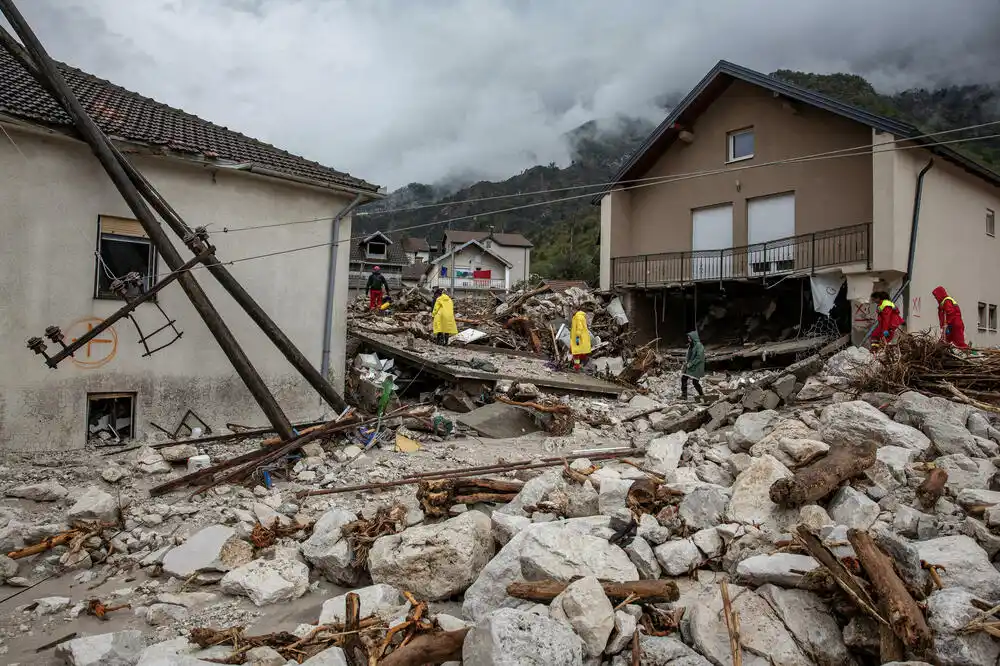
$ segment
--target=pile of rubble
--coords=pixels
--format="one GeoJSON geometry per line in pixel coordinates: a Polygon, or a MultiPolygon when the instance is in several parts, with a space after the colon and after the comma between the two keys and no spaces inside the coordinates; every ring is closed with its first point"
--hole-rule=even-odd
{"type": "Polygon", "coordinates": [[[28,595],[16,611],[20,627],[35,622],[50,640],[60,619],[99,616],[115,630],[63,641],[52,649],[67,664],[351,664],[461,663],[470,666],[529,664],[792,664],[806,666],[914,660],[950,666],[995,666],[1000,658],[1000,571],[995,564],[1000,553],[1000,425],[995,414],[924,393],[851,395],[851,385],[876,362],[864,349],[847,348],[822,363],[814,359],[744,386],[729,380],[729,392],[711,405],[660,404],[641,394],[621,403],[569,399],[577,423],[573,436],[548,438],[552,446],[601,443],[591,452],[474,468],[467,473],[372,466],[366,478],[387,480],[386,490],[318,495],[306,472],[326,469],[335,476],[339,447],[309,443],[291,480],[249,488],[224,484],[192,497],[145,498],[144,482],[186,464],[199,450],[141,449],[128,464],[108,466],[91,488],[63,472],[59,483],[36,470],[30,484],[6,487],[4,494],[40,511],[32,524],[10,511],[0,534],[11,556],[0,559],[0,573],[8,585],[24,585],[44,574],[68,572],[79,584],[107,581],[114,589],[92,598],[28,595]],[[258,634],[246,630],[256,615],[307,599],[322,606],[308,622],[258,634]]]}
{"type": "MultiPolygon", "coordinates": [[[[631,348],[631,330],[621,302],[616,297],[606,302],[593,292],[574,286],[560,292],[543,286],[509,294],[502,301],[498,296],[487,299],[462,297],[455,300],[456,316],[461,331],[454,341],[460,344],[474,343],[501,349],[539,353],[551,358],[561,358],[569,346],[569,324],[576,311],[587,313],[595,357],[620,355],[631,348]]],[[[432,299],[429,292],[420,288],[404,291],[394,301],[389,313],[371,313],[359,295],[350,313],[350,324],[355,330],[372,333],[408,334],[425,339],[432,339],[432,299]]]]}

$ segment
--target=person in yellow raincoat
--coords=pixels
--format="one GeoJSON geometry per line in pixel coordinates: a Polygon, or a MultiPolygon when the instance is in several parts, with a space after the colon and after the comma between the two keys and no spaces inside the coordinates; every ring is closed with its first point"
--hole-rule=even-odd
{"type": "Polygon", "coordinates": [[[438,344],[447,345],[449,337],[458,333],[454,312],[454,306],[452,300],[443,289],[437,289],[435,292],[436,297],[432,312],[433,318],[433,332],[438,344]]]}
{"type": "Polygon", "coordinates": [[[583,361],[588,357],[592,350],[590,334],[587,325],[586,316],[583,311],[579,311],[574,314],[572,319],[570,335],[570,349],[573,359],[573,368],[575,372],[579,372],[583,361]]]}

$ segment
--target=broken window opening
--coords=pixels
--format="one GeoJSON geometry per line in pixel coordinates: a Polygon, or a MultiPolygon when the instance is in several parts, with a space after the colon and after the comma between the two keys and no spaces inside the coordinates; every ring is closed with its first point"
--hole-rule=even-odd
{"type": "Polygon", "coordinates": [[[142,277],[145,289],[155,284],[156,272],[156,252],[138,221],[104,216],[100,216],[99,221],[95,287],[95,299],[118,299],[111,286],[115,279],[133,272],[142,277]]]}
{"type": "Polygon", "coordinates": [[[134,438],[134,415],[136,392],[120,392],[118,393],[98,393],[88,394],[87,429],[88,441],[96,446],[122,446],[126,440],[134,438]]]}

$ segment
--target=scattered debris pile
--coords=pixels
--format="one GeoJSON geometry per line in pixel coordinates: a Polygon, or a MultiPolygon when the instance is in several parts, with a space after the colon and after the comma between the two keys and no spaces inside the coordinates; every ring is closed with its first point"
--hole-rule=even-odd
{"type": "Polygon", "coordinates": [[[877,363],[866,366],[854,381],[854,387],[860,391],[896,393],[908,390],[916,390],[928,395],[937,395],[992,411],[1000,409],[1000,349],[959,350],[926,333],[909,334],[902,333],[895,344],[887,347],[877,363]]]}

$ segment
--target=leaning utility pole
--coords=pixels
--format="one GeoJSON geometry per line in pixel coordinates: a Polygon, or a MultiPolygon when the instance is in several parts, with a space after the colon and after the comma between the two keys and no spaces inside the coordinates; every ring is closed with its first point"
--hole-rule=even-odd
{"type": "MultiPolygon", "coordinates": [[[[46,88],[52,93],[69,116],[83,140],[87,142],[145,231],[151,242],[172,271],[178,271],[186,264],[134,186],[109,145],[106,137],[89,116],[68,86],[52,60],[15,5],[12,0],[0,0],[0,9],[22,41],[38,72],[47,83],[46,88]]],[[[241,347],[193,275],[187,271],[178,274],[178,282],[275,430],[286,441],[295,438],[295,432],[290,422],[241,347]]]]}
{"type": "MultiPolygon", "coordinates": [[[[211,274],[246,312],[291,364],[334,410],[341,412],[347,407],[346,403],[329,382],[309,361],[224,265],[216,257],[212,246],[208,244],[208,235],[203,227],[191,228],[105,135],[101,134],[104,143],[136,189],[196,256],[207,255],[201,261],[211,274]]],[[[25,49],[0,27],[0,44],[58,101],[62,104],[62,93],[43,72],[38,69],[25,49]]],[[[363,202],[360,194],[353,202],[338,213],[333,222],[335,226],[358,205],[363,202]]],[[[6,14],[6,5],[13,6],[11,2],[3,2],[3,10],[6,14]]],[[[73,114],[67,109],[73,119],[73,114]]]]}

